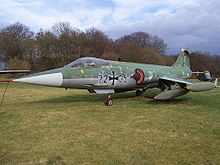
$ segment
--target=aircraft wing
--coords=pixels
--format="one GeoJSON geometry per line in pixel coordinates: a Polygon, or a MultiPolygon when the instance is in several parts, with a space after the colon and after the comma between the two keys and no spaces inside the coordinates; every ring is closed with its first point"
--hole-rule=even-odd
{"type": "Polygon", "coordinates": [[[193,82],[189,80],[178,78],[164,77],[160,77],[159,79],[163,81],[163,80],[168,81],[172,83],[179,83],[189,85],[191,85],[193,82]]]}
{"type": "Polygon", "coordinates": [[[177,78],[163,77],[158,78],[163,82],[164,81],[168,83],[169,84],[176,84],[174,83],[182,84],[181,88],[182,88],[189,91],[195,91],[195,92],[199,91],[203,91],[212,89],[218,87],[217,82],[218,84],[218,80],[216,78],[215,83],[209,82],[193,82],[189,80],[177,78]]]}
{"type": "Polygon", "coordinates": [[[0,74],[6,74],[19,73],[28,73],[31,71],[29,70],[2,70],[1,69],[0,74]]]}

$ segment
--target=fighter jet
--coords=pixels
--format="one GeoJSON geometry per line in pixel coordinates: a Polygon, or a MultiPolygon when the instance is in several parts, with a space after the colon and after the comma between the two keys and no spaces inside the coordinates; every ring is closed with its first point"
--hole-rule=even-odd
{"type": "Polygon", "coordinates": [[[181,52],[173,65],[169,66],[125,62],[117,61],[113,61],[90,57],[86,57],[80,58],[61,68],[45,71],[13,80],[15,82],[29,83],[33,84],[64,88],[68,88],[87,89],[90,93],[107,94],[107,99],[104,101],[105,105],[109,106],[113,105],[112,94],[115,93],[130,91],[134,90],[137,96],[141,95],[144,92],[148,92],[147,90],[151,88],[159,88],[160,93],[154,96],[154,100],[169,100],[179,96],[187,94],[190,91],[203,91],[212,89],[217,87],[217,78],[215,83],[209,82],[193,82],[188,79],[192,74],[190,67],[190,56],[188,48],[182,48],[181,52]]]}

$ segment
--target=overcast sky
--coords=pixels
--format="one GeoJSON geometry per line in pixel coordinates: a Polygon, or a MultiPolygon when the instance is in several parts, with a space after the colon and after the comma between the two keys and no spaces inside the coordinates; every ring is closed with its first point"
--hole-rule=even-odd
{"type": "Polygon", "coordinates": [[[125,34],[140,31],[151,33],[151,34],[160,36],[168,46],[167,53],[177,54],[181,47],[188,47],[193,51],[197,50],[210,52],[212,54],[220,54],[220,8],[220,0],[0,0],[0,27],[17,22],[23,23],[36,32],[41,28],[47,29],[57,22],[70,22],[72,26],[83,30],[91,27],[95,27],[105,32],[111,38],[115,39],[125,34]]]}

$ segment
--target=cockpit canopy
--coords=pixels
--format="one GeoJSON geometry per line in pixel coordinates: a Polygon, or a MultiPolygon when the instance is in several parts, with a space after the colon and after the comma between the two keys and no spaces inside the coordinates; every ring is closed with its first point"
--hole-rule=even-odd
{"type": "Polygon", "coordinates": [[[110,65],[109,61],[104,60],[102,59],[91,57],[82,57],[84,58],[80,58],[67,65],[67,66],[72,67],[89,67],[102,66],[106,66],[110,65]]]}

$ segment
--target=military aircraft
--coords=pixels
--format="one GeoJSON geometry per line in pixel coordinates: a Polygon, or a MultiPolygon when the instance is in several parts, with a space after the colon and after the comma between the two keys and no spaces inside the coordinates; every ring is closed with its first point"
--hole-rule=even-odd
{"type": "Polygon", "coordinates": [[[203,91],[212,89],[217,87],[217,78],[215,83],[209,82],[193,82],[187,79],[191,77],[192,73],[190,68],[189,51],[187,48],[183,48],[175,63],[171,66],[155,65],[125,62],[113,61],[90,57],[86,57],[80,58],[73,62],[61,68],[45,71],[13,80],[15,82],[29,83],[33,84],[56,87],[67,88],[72,88],[87,89],[90,93],[107,94],[107,98],[104,103],[108,106],[113,105],[112,94],[122,92],[136,90],[136,95],[139,96],[144,92],[151,88],[156,88],[160,89],[160,93],[154,96],[154,99],[159,100],[169,100],[179,96],[184,95],[190,91],[203,91]]]}

